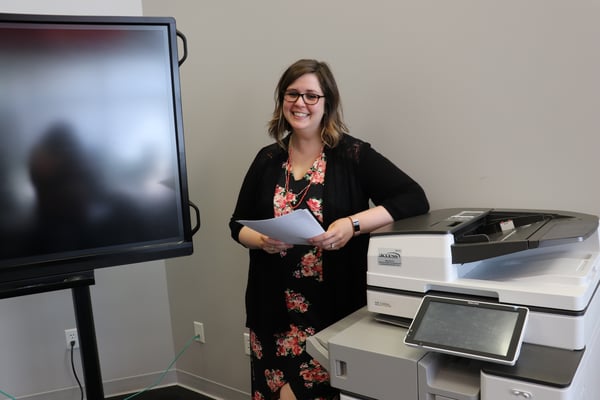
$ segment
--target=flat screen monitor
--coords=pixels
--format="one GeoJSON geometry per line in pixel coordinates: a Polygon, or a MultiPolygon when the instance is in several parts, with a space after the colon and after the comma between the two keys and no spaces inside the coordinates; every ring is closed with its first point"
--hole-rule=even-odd
{"type": "Polygon", "coordinates": [[[98,268],[187,255],[193,252],[180,92],[178,42],[175,20],[169,17],[110,17],[0,14],[0,283],[74,274],[98,268]]]}
{"type": "Polygon", "coordinates": [[[514,365],[520,353],[521,345],[529,309],[525,307],[461,299],[432,296],[425,296],[417,313],[405,336],[404,342],[408,345],[459,356],[503,364],[514,365]]]}

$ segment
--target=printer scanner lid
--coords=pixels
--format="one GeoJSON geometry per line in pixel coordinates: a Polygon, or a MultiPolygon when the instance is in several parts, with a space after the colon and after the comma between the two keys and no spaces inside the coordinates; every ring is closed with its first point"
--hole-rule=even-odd
{"type": "Polygon", "coordinates": [[[453,264],[472,262],[531,249],[584,241],[598,230],[598,216],[567,211],[532,210],[518,209],[465,208],[438,209],[425,214],[397,221],[371,233],[371,236],[409,234],[413,235],[424,234],[453,234],[454,240],[451,250],[453,264]]]}

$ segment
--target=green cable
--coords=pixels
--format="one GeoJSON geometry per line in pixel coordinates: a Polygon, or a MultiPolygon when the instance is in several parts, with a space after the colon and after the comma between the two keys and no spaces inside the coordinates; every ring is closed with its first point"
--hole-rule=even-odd
{"type": "MultiPolygon", "coordinates": [[[[128,400],[141,394],[153,388],[159,384],[166,375],[175,362],[180,358],[187,349],[193,342],[195,340],[199,338],[199,335],[195,335],[189,340],[181,351],[177,355],[174,360],[170,363],[168,367],[154,383],[142,390],[122,400],[128,400]]],[[[16,398],[8,394],[1,390],[0,389],[0,394],[5,396],[12,400],[17,400],[16,398]]]]}
{"type": "MultiPolygon", "coordinates": [[[[123,399],[124,400],[128,400],[133,398],[153,388],[159,384],[163,380],[165,376],[173,365],[181,356],[193,342],[195,340],[199,338],[199,335],[195,335],[189,340],[183,348],[169,365],[166,369],[161,375],[154,383],[142,390],[134,394],[123,399]]],[[[10,399],[17,400],[12,398],[10,399]]]]}
{"type": "Polygon", "coordinates": [[[0,394],[1,394],[7,397],[12,400],[17,400],[16,398],[6,393],[1,390],[0,389],[0,394]]]}

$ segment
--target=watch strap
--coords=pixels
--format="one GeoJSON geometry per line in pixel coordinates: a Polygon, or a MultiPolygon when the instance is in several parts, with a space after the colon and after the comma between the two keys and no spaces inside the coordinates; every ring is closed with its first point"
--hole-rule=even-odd
{"type": "Polygon", "coordinates": [[[349,218],[352,224],[354,233],[354,236],[356,236],[360,234],[360,223],[358,219],[354,217],[350,216],[347,218],[349,218]]]}

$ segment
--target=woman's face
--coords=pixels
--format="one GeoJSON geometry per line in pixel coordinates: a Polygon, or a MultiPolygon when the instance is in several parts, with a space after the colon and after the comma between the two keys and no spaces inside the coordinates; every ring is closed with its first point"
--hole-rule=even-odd
{"type": "MultiPolygon", "coordinates": [[[[300,134],[315,134],[320,135],[321,127],[321,122],[324,116],[325,104],[326,98],[320,98],[316,104],[312,105],[307,105],[304,100],[301,96],[294,102],[283,100],[283,115],[291,126],[293,131],[300,134]]],[[[285,93],[312,94],[322,96],[323,94],[316,74],[309,73],[302,76],[295,81],[286,89],[285,93]]]]}

